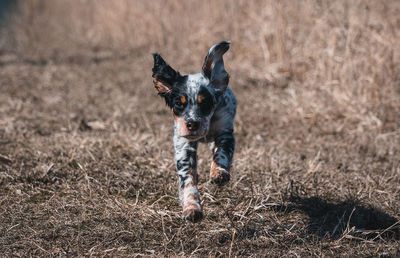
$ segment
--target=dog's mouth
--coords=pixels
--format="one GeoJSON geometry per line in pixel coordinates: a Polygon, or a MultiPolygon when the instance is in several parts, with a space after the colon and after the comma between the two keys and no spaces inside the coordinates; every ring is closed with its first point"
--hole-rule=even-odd
{"type": "Polygon", "coordinates": [[[197,140],[202,138],[205,137],[206,133],[194,132],[189,132],[189,133],[185,135],[180,135],[183,137],[189,140],[197,140]]]}

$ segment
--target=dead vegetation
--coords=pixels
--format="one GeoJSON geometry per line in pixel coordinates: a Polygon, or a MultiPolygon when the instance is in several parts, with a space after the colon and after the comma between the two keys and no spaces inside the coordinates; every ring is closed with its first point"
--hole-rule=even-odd
{"type": "Polygon", "coordinates": [[[8,256],[105,255],[268,256],[400,256],[400,103],[400,2],[394,1],[157,1],[29,0],[20,2],[1,31],[0,52],[0,253],[8,256]],[[199,164],[201,196],[205,210],[205,219],[199,224],[187,224],[181,219],[172,149],[172,120],[168,111],[153,89],[151,81],[152,52],[160,52],[171,65],[184,73],[198,72],[209,45],[225,39],[233,40],[232,48],[226,56],[226,66],[231,75],[231,87],[240,102],[235,126],[237,145],[231,183],[222,189],[214,188],[207,183],[210,155],[207,146],[200,146],[199,164]]]}

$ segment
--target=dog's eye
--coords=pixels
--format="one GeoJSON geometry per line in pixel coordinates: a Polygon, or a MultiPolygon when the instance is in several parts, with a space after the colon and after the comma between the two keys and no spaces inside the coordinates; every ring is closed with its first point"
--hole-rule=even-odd
{"type": "Polygon", "coordinates": [[[198,98],[197,99],[198,103],[202,103],[204,99],[204,96],[202,95],[198,95],[198,98]]]}
{"type": "Polygon", "coordinates": [[[176,99],[175,106],[178,108],[184,108],[182,107],[186,104],[187,100],[187,99],[185,95],[184,95],[180,96],[180,97],[176,99]]]}
{"type": "Polygon", "coordinates": [[[185,104],[186,102],[187,101],[185,96],[183,94],[180,98],[180,100],[181,104],[185,104]]]}

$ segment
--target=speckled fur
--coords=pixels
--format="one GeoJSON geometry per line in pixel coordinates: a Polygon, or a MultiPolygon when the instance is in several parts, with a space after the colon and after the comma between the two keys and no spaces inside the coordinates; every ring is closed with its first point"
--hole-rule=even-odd
{"type": "Polygon", "coordinates": [[[236,111],[237,102],[232,90],[228,87],[229,75],[225,70],[222,56],[229,48],[230,42],[222,42],[211,47],[205,59],[201,73],[182,76],[168,65],[158,54],[153,54],[154,58],[153,76],[154,84],[160,95],[164,97],[167,104],[171,109],[174,116],[174,135],[173,139],[175,151],[175,160],[179,181],[179,195],[183,211],[183,217],[187,220],[194,222],[198,221],[203,217],[203,213],[197,186],[197,150],[198,142],[213,142],[213,159],[211,163],[210,176],[210,182],[222,186],[230,180],[230,173],[235,145],[235,139],[233,134],[234,128],[233,124],[236,111]],[[199,126],[194,130],[190,129],[188,121],[196,122],[199,126]],[[198,102],[200,94],[202,102],[198,102]],[[184,96],[184,102],[179,101],[184,96]]]}

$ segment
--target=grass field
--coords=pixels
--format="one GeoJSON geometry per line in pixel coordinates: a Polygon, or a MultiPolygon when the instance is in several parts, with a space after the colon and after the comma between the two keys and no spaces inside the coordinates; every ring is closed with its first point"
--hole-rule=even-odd
{"type": "Polygon", "coordinates": [[[0,32],[0,250],[2,256],[237,256],[369,256],[400,257],[400,1],[377,1],[162,1],[26,0],[3,11],[0,32]],[[199,186],[205,217],[200,223],[192,224],[182,220],[177,191],[178,185],[173,159],[171,114],[152,86],[152,52],[160,52],[170,64],[184,74],[199,72],[205,55],[210,46],[222,40],[232,40],[231,49],[225,54],[225,66],[231,76],[230,85],[239,102],[235,126],[237,144],[230,184],[220,189],[207,183],[212,154],[206,145],[199,145],[199,186]]]}

